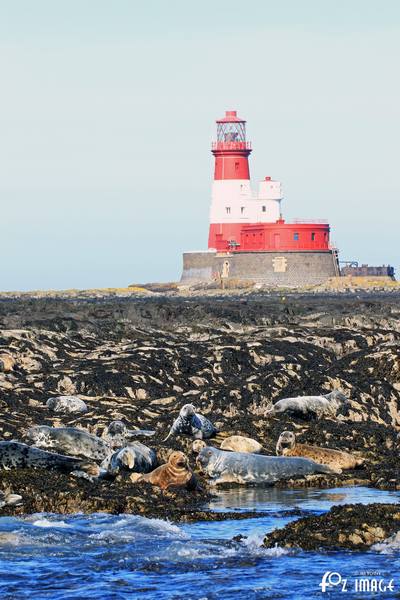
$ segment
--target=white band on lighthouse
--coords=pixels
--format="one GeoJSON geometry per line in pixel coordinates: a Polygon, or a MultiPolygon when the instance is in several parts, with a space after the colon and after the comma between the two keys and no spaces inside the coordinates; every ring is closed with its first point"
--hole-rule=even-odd
{"type": "Polygon", "coordinates": [[[212,199],[210,211],[210,223],[237,223],[241,222],[260,223],[276,222],[280,217],[281,210],[280,205],[282,197],[280,182],[274,181],[267,179],[260,182],[258,195],[251,190],[250,181],[246,179],[234,179],[230,180],[214,180],[212,188],[212,199]]]}

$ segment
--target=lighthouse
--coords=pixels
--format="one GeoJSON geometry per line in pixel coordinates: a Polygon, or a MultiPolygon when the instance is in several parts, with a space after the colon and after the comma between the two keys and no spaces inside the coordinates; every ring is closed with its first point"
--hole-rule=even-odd
{"type": "Polygon", "coordinates": [[[318,283],[338,274],[338,253],[329,241],[330,229],[328,221],[299,219],[287,223],[282,214],[282,194],[281,183],[266,175],[260,182],[256,193],[252,189],[250,177],[249,158],[252,151],[251,143],[246,136],[246,121],[238,116],[237,111],[226,111],[225,116],[216,121],[216,139],[212,142],[211,151],[214,157],[214,174],[212,186],[208,243],[208,252],[184,252],[182,281],[193,280],[210,281],[220,278],[234,278],[242,280],[251,280],[273,286],[280,285],[293,287],[318,283]]]}
{"type": "MultiPolygon", "coordinates": [[[[273,181],[268,177],[260,183],[258,195],[254,195],[251,189],[249,163],[248,158],[251,152],[251,144],[246,138],[246,122],[238,117],[236,111],[227,111],[224,118],[217,120],[217,140],[212,143],[212,152],[215,158],[214,179],[212,189],[212,200],[210,213],[209,248],[240,250],[243,225],[253,223],[277,222],[280,218],[281,186],[279,182],[273,181]]],[[[257,244],[252,244],[261,250],[260,239],[257,236],[257,244]]]]}

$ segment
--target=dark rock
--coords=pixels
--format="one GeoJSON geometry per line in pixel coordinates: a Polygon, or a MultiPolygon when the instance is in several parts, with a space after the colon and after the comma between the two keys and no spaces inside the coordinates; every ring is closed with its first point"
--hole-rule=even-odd
{"type": "MultiPolygon", "coordinates": [[[[285,294],[285,298],[272,293],[263,295],[188,298],[172,297],[59,299],[50,297],[12,299],[0,295],[0,353],[10,354],[15,362],[12,372],[0,372],[0,439],[21,439],[27,427],[39,424],[80,427],[100,436],[111,421],[121,420],[130,428],[155,430],[155,436],[140,441],[156,449],[160,462],[164,462],[171,450],[182,450],[190,456],[191,466],[195,468],[191,438],[181,436],[161,443],[183,404],[193,403],[198,411],[218,426],[220,433],[213,442],[217,445],[228,435],[239,434],[259,440],[265,454],[274,454],[278,437],[285,428],[295,431],[299,442],[348,451],[366,459],[364,466],[336,477],[321,476],[288,482],[294,486],[336,486],[363,482],[385,489],[400,489],[399,447],[397,437],[400,424],[400,332],[399,294],[319,295],[285,294]],[[266,412],[272,403],[283,397],[327,392],[339,387],[351,401],[338,419],[295,418],[285,413],[278,417],[266,418],[266,412]],[[88,412],[78,415],[55,415],[46,406],[46,400],[57,395],[77,395],[87,404],[88,412]]],[[[59,511],[66,504],[73,509],[75,500],[69,497],[77,493],[82,510],[103,510],[109,500],[112,511],[136,506],[135,501],[122,498],[137,497],[135,486],[126,490],[120,482],[121,494],[108,483],[72,482],[68,477],[47,490],[47,505],[59,511]]],[[[32,474],[32,485],[24,496],[24,508],[35,505],[29,494],[34,494],[34,481],[40,481],[32,474]]],[[[23,495],[17,486],[12,491],[23,495]]]]}
{"type": "Polygon", "coordinates": [[[266,535],[263,545],[268,548],[276,546],[294,548],[301,548],[305,550],[334,549],[341,548],[355,550],[366,550],[374,544],[381,542],[400,530],[400,504],[375,504],[365,505],[359,504],[335,506],[326,514],[321,516],[305,517],[288,524],[284,528],[276,530],[266,535]]]}

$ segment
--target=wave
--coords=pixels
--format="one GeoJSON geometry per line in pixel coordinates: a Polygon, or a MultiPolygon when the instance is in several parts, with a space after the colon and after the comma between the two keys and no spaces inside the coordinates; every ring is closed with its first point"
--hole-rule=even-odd
{"type": "Polygon", "coordinates": [[[49,528],[53,527],[56,528],[69,528],[72,526],[71,525],[61,520],[60,521],[56,520],[50,520],[46,518],[42,518],[40,519],[35,520],[37,521],[32,522],[32,526],[38,527],[49,528]]]}
{"type": "Polygon", "coordinates": [[[378,552],[382,554],[389,554],[400,553],[400,531],[388,538],[384,541],[379,543],[374,544],[371,548],[371,552],[372,551],[378,552]]]}
{"type": "MultiPolygon", "coordinates": [[[[116,521],[109,519],[109,522],[101,523],[101,531],[90,533],[89,538],[93,540],[102,540],[111,543],[115,543],[154,539],[188,539],[191,537],[176,525],[168,521],[160,519],[151,519],[144,517],[132,515],[128,515],[116,521]]],[[[99,529],[99,526],[94,526],[94,529],[99,529]]]]}
{"type": "Polygon", "coordinates": [[[254,556],[260,556],[279,557],[285,555],[293,554],[293,550],[281,547],[276,545],[272,548],[264,548],[262,544],[265,536],[266,535],[258,533],[254,533],[249,535],[241,541],[241,544],[246,547],[247,551],[254,556]]]}
{"type": "Polygon", "coordinates": [[[0,547],[11,545],[12,546],[18,546],[25,543],[28,543],[28,541],[22,534],[11,532],[1,532],[0,535],[0,547]]]}

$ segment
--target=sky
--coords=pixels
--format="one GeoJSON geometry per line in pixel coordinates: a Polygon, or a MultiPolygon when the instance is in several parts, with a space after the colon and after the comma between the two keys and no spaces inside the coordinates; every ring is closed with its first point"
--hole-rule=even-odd
{"type": "Polygon", "coordinates": [[[284,218],[327,218],[331,223],[331,238],[339,248],[341,260],[357,260],[361,263],[394,265],[400,277],[399,202],[400,81],[398,64],[400,52],[400,3],[396,0],[201,0],[145,0],[0,0],[0,257],[0,290],[19,290],[120,287],[139,282],[179,280],[183,251],[206,249],[213,162],[209,147],[215,134],[215,119],[232,109],[247,120],[248,138],[253,144],[250,167],[254,187],[266,174],[282,182],[284,218]]]}

